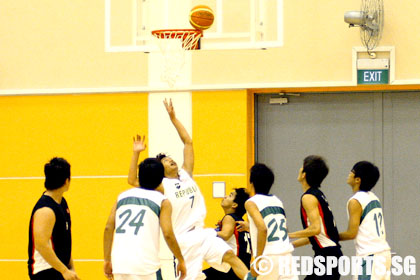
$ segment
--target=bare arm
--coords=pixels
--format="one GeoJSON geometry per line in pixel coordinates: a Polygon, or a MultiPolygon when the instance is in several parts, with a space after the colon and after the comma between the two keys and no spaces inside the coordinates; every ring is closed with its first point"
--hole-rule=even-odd
{"type": "Polygon", "coordinates": [[[234,233],[235,227],[236,225],[235,220],[232,216],[228,215],[227,215],[223,218],[222,225],[222,230],[216,233],[221,238],[226,241],[229,240],[234,233]]]}
{"type": "Polygon", "coordinates": [[[166,199],[162,201],[160,216],[160,224],[162,231],[163,236],[169,248],[178,260],[177,273],[181,273],[180,280],[184,279],[186,275],[186,268],[183,256],[173,231],[171,218],[172,212],[172,207],[169,201],[166,199]]]}
{"type": "Polygon", "coordinates": [[[262,216],[258,209],[258,208],[255,203],[251,201],[247,201],[245,204],[245,207],[249,216],[252,218],[256,226],[258,231],[257,238],[256,258],[262,255],[264,251],[266,243],[267,235],[267,229],[262,216]]]}
{"type": "Polygon", "coordinates": [[[39,208],[34,214],[33,219],[33,228],[34,242],[35,248],[41,255],[54,269],[58,271],[62,274],[64,279],[69,280],[78,280],[79,278],[77,274],[73,271],[69,269],[72,263],[66,264],[70,266],[68,268],[65,264],[61,262],[55,253],[50,242],[54,226],[56,219],[53,210],[47,207],[39,208]]]}
{"type": "Polygon", "coordinates": [[[115,219],[116,207],[117,203],[115,203],[108,218],[105,228],[104,233],[103,243],[104,257],[104,272],[105,276],[109,279],[112,279],[112,270],[111,255],[113,240],[113,236],[115,228],[115,219]]]}
{"type": "Polygon", "coordinates": [[[308,216],[310,225],[306,229],[299,231],[294,232],[289,234],[289,238],[305,238],[315,236],[321,232],[321,227],[320,216],[318,207],[319,203],[316,197],[309,194],[307,194],[302,197],[302,204],[308,216]]]}
{"type": "Polygon", "coordinates": [[[359,229],[360,221],[362,213],[362,208],[359,202],[355,199],[351,199],[348,205],[349,219],[349,221],[347,231],[343,232],[339,234],[339,240],[351,240],[355,238],[356,238],[359,229]]]}
{"type": "Polygon", "coordinates": [[[163,101],[171,121],[176,129],[184,145],[184,150],[183,152],[184,160],[182,168],[188,172],[191,177],[192,177],[194,166],[194,157],[193,144],[192,139],[185,128],[180,121],[176,118],[174,109],[172,104],[172,100],[170,98],[169,103],[166,99],[163,101]]]}
{"type": "Polygon", "coordinates": [[[307,238],[300,238],[298,239],[293,241],[292,244],[294,247],[295,248],[299,247],[304,246],[310,243],[309,239],[307,238]]]}
{"type": "Polygon", "coordinates": [[[145,143],[145,136],[141,137],[140,135],[136,135],[133,139],[133,154],[130,162],[128,178],[128,184],[129,184],[136,187],[139,186],[138,177],[137,178],[138,163],[139,157],[141,152],[145,150],[147,146],[145,143]]]}

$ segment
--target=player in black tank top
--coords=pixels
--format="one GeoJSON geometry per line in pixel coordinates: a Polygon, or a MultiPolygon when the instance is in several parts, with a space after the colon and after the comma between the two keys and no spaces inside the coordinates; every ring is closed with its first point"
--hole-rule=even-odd
{"type": "MultiPolygon", "coordinates": [[[[304,230],[294,232],[289,234],[289,238],[300,238],[292,242],[295,248],[311,243],[316,256],[330,257],[336,257],[338,263],[338,259],[342,254],[338,240],[339,240],[338,231],[331,210],[324,194],[319,189],[329,170],[323,158],[318,156],[309,156],[304,159],[303,167],[299,171],[298,181],[302,184],[303,194],[301,198],[301,219],[304,230]]],[[[332,275],[317,275],[315,274],[309,275],[304,279],[312,279],[335,280],[340,279],[340,275],[337,267],[332,267],[332,275]]],[[[321,262],[324,266],[326,262],[321,262]]]]}
{"type": "MultiPolygon", "coordinates": [[[[222,201],[222,207],[226,214],[221,221],[218,222],[216,230],[218,232],[218,236],[226,241],[230,240],[234,240],[235,245],[232,249],[235,253],[249,269],[251,257],[250,237],[248,232],[239,232],[236,227],[236,222],[243,221],[242,217],[245,213],[244,203],[250,197],[245,191],[245,189],[236,189],[222,201]],[[223,226],[228,227],[228,232],[225,227],[223,226]],[[233,235],[236,238],[231,239],[233,235]]],[[[217,270],[213,268],[210,268],[203,271],[203,272],[208,280],[240,280],[231,269],[226,273],[217,270]]],[[[228,244],[232,247],[229,241],[228,244]]]]}
{"type": "Polygon", "coordinates": [[[70,212],[66,201],[62,194],[68,190],[70,185],[70,164],[65,160],[61,158],[54,158],[44,166],[45,178],[45,184],[46,190],[34,207],[31,216],[29,230],[28,259],[28,272],[31,280],[58,280],[65,279],[80,280],[74,269],[71,254],[72,245],[71,236],[71,225],[70,212]]]}
{"type": "Polygon", "coordinates": [[[65,264],[69,264],[71,256],[71,223],[70,214],[66,200],[63,197],[60,204],[54,201],[51,197],[46,195],[42,195],[38,201],[33,209],[31,216],[29,232],[29,241],[28,252],[29,256],[28,265],[29,275],[33,274],[34,257],[35,249],[33,242],[33,216],[36,211],[41,208],[46,207],[51,208],[55,215],[56,222],[55,222],[51,238],[53,249],[59,260],[65,264]]]}
{"type": "MultiPolygon", "coordinates": [[[[319,210],[322,221],[323,231],[328,239],[332,242],[336,244],[336,247],[340,247],[339,242],[338,244],[339,239],[338,232],[333,215],[325,196],[321,190],[314,188],[310,188],[302,195],[310,194],[316,197],[318,201],[319,205],[319,210]]],[[[309,239],[312,245],[312,247],[315,253],[320,252],[327,247],[335,247],[330,245],[325,247],[324,243],[315,236],[311,236],[309,239]]],[[[307,216],[306,212],[301,202],[301,219],[303,228],[308,228],[307,216]]]]}

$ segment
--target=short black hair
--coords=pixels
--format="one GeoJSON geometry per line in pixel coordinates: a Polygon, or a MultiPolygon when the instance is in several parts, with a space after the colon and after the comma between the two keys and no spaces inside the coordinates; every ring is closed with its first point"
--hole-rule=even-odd
{"type": "Polygon", "coordinates": [[[244,205],[247,200],[249,199],[249,195],[246,191],[245,188],[235,188],[236,195],[234,201],[238,206],[236,207],[235,212],[239,217],[242,217],[246,212],[245,205],[244,205]]]}
{"type": "Polygon", "coordinates": [[[256,192],[254,193],[267,195],[269,192],[274,182],[274,175],[271,169],[264,164],[258,163],[251,167],[250,174],[250,183],[252,183],[254,187],[255,191],[256,192]]]}
{"type": "Polygon", "coordinates": [[[163,158],[167,157],[167,155],[163,153],[160,153],[156,156],[156,160],[157,158],[160,162],[163,158]]]}
{"type": "Polygon", "coordinates": [[[355,179],[357,177],[361,179],[361,183],[360,188],[361,191],[370,191],[376,184],[380,176],[379,168],[372,163],[367,161],[359,161],[353,166],[352,171],[355,175],[355,179]]]}
{"type": "Polygon", "coordinates": [[[303,170],[306,174],[306,180],[309,186],[315,188],[320,188],[322,182],[328,174],[329,170],[328,166],[326,163],[325,159],[320,156],[314,155],[310,155],[305,158],[303,164],[303,170]]]}
{"type": "Polygon", "coordinates": [[[139,164],[139,169],[138,173],[139,183],[140,187],[145,189],[154,190],[160,185],[164,176],[164,168],[162,163],[158,159],[154,158],[147,158],[139,164]]]}
{"type": "Polygon", "coordinates": [[[44,165],[44,169],[45,179],[44,185],[47,190],[54,190],[59,188],[63,186],[68,178],[69,180],[71,175],[70,172],[70,165],[64,158],[54,157],[49,162],[44,165]]]}

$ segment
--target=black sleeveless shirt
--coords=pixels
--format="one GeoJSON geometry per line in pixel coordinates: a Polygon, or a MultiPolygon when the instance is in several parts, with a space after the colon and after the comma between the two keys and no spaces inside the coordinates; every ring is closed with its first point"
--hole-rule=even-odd
{"type": "MultiPolygon", "coordinates": [[[[233,233],[235,237],[236,241],[236,252],[234,252],[243,262],[249,269],[251,257],[251,247],[250,236],[248,232],[240,232],[236,229],[236,225],[233,233]]],[[[230,213],[232,214],[226,214],[232,217],[235,221],[235,222],[239,221],[243,221],[242,217],[234,213],[230,213]]],[[[223,218],[218,224],[216,231],[221,231],[222,229],[222,224],[223,218]]]]}
{"type": "MultiPolygon", "coordinates": [[[[29,229],[28,262],[28,267],[29,275],[32,276],[35,268],[39,265],[34,257],[35,255],[35,247],[33,233],[33,217],[35,212],[39,209],[45,207],[51,208],[55,215],[56,220],[53,229],[51,239],[53,250],[62,263],[68,266],[71,258],[71,249],[72,245],[71,238],[71,225],[70,212],[66,201],[63,196],[61,203],[59,204],[53,200],[50,196],[42,195],[33,209],[31,216],[29,229]]],[[[41,271],[44,270],[41,265],[41,271]]]]}
{"type": "MultiPolygon", "coordinates": [[[[340,248],[339,241],[339,235],[333,215],[326,198],[322,191],[316,188],[309,188],[302,196],[310,194],[316,197],[319,203],[318,208],[321,219],[321,233],[315,236],[309,237],[309,239],[315,252],[316,253],[322,251],[322,249],[335,247],[340,248]]],[[[302,204],[302,198],[301,199],[301,218],[302,224],[304,229],[309,226],[306,212],[302,204]]]]}

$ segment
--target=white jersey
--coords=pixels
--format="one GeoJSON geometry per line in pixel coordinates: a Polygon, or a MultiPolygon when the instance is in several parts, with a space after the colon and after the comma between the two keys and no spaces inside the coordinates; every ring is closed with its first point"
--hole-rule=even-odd
{"type": "Polygon", "coordinates": [[[138,188],[132,188],[120,194],[118,198],[115,219],[115,230],[113,242],[112,256],[113,273],[124,274],[146,275],[154,273],[160,268],[159,249],[159,243],[160,224],[159,220],[162,201],[166,198],[162,194],[157,191],[138,188]]]}
{"type": "Polygon", "coordinates": [[[352,199],[356,199],[362,207],[362,213],[358,233],[355,240],[356,254],[360,256],[364,256],[388,250],[391,250],[386,240],[386,235],[382,208],[378,197],[372,192],[358,191],[349,200],[347,204],[347,210],[348,208],[348,204],[352,199]]]}
{"type": "MultiPolygon", "coordinates": [[[[267,229],[267,238],[264,250],[263,255],[277,255],[289,253],[293,251],[293,246],[290,242],[288,235],[286,217],[282,202],[274,195],[265,195],[257,194],[248,200],[255,203],[263,218],[267,229]]],[[[254,221],[248,213],[248,215],[250,226],[251,241],[254,257],[257,253],[257,237],[258,231],[254,221]]]]}
{"type": "Polygon", "coordinates": [[[172,221],[175,235],[183,234],[194,228],[202,228],[204,225],[204,221],[206,214],[206,208],[204,199],[199,188],[195,182],[191,177],[184,169],[179,169],[179,178],[171,179],[173,178],[164,178],[162,182],[164,188],[165,196],[168,198],[172,205],[172,221]]]}

